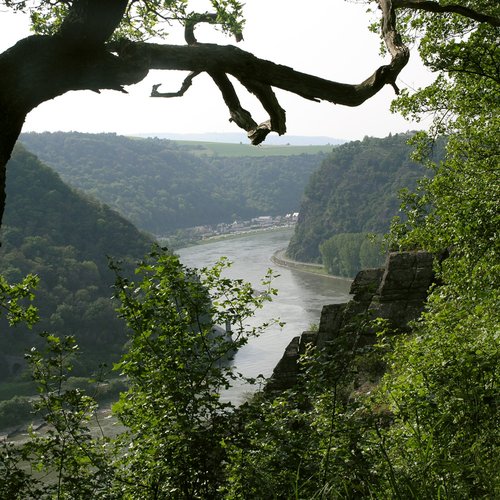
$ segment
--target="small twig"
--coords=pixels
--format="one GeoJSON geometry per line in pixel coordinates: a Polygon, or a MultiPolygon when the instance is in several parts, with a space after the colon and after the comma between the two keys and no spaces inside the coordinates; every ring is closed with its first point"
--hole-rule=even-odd
{"type": "Polygon", "coordinates": [[[188,76],[184,80],[179,91],[175,92],[164,93],[158,92],[158,88],[162,85],[161,83],[153,85],[151,93],[151,97],[161,97],[165,98],[180,97],[184,95],[187,90],[191,87],[193,79],[201,73],[198,71],[193,71],[195,72],[190,72],[188,76]]]}
{"type": "Polygon", "coordinates": [[[187,19],[185,26],[184,34],[185,40],[188,45],[193,45],[198,43],[196,38],[194,34],[194,30],[197,24],[204,22],[204,23],[215,24],[217,19],[217,14],[213,13],[198,13],[194,14],[187,19]]]}
{"type": "Polygon", "coordinates": [[[270,122],[265,122],[265,124],[261,124],[259,127],[269,123],[271,130],[277,132],[280,136],[286,133],[286,111],[281,107],[271,86],[252,80],[243,80],[242,78],[241,83],[246,87],[248,91],[254,94],[268,113],[270,117],[270,122]]]}

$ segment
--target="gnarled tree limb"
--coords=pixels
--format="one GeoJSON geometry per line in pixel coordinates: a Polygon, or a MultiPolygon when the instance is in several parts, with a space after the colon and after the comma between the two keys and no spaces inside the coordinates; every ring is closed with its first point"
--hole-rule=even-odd
{"type": "Polygon", "coordinates": [[[216,84],[220,91],[224,100],[224,101],[230,112],[231,120],[232,121],[241,128],[245,130],[251,130],[257,127],[257,123],[253,119],[250,113],[241,106],[238,96],[231,82],[225,72],[219,71],[215,69],[207,72],[216,84]]]}
{"type": "Polygon", "coordinates": [[[270,117],[269,123],[271,131],[277,132],[280,136],[286,133],[286,111],[281,107],[271,86],[263,84],[254,80],[241,80],[241,83],[246,87],[248,91],[256,95],[264,108],[268,113],[270,117]]]}
{"type": "MultiPolygon", "coordinates": [[[[296,71],[291,68],[260,59],[249,53],[232,46],[221,46],[210,44],[199,44],[194,36],[194,26],[200,22],[216,22],[216,15],[205,14],[193,17],[186,23],[185,36],[188,46],[178,46],[141,43],[132,45],[137,58],[148,61],[150,69],[184,70],[208,73],[217,85],[230,112],[231,118],[239,127],[247,131],[252,143],[257,144],[263,141],[269,132],[274,131],[281,135],[286,132],[286,116],[271,87],[280,88],[316,102],[322,100],[349,106],[358,106],[377,93],[384,85],[389,84],[399,93],[396,83],[396,78],[409,60],[409,53],[396,30],[396,16],[392,0],[378,0],[382,13],[382,34],[391,58],[390,64],[381,66],[368,78],[360,84],[347,84],[330,81],[296,71]],[[258,127],[248,111],[242,109],[235,91],[226,75],[231,75],[239,80],[251,93],[255,94],[271,118],[258,127]]],[[[155,85],[151,95],[170,97],[183,94],[182,90],[178,93],[159,94],[155,85]]],[[[120,54],[120,45],[115,49],[120,54]]]]}
{"type": "MultiPolygon", "coordinates": [[[[247,131],[253,144],[261,143],[271,130],[281,134],[286,132],[285,112],[279,104],[273,89],[279,88],[314,101],[322,100],[348,106],[358,106],[373,96],[388,83],[397,91],[396,80],[409,58],[409,51],[403,44],[396,30],[394,5],[391,0],[378,0],[382,13],[382,33],[391,57],[389,64],[383,65],[361,83],[351,84],[330,81],[261,59],[236,47],[197,43],[193,28],[200,22],[214,22],[215,17],[208,15],[194,16],[185,27],[188,45],[182,46],[127,42],[106,43],[126,13],[131,0],[73,0],[68,14],[57,35],[28,37],[0,55],[0,219],[3,211],[3,191],[5,167],[26,116],[36,105],[72,90],[88,89],[96,91],[103,89],[124,90],[124,86],[140,82],[151,69],[178,70],[191,72],[177,93],[160,93],[155,85],[152,95],[168,97],[182,95],[190,86],[195,75],[205,72],[211,76],[220,90],[234,122],[247,131]],[[269,115],[269,119],[260,125],[242,108],[235,90],[229,79],[230,75],[241,82],[247,90],[255,94],[269,115]]],[[[396,2],[413,2],[417,0],[392,0],[396,2]]]]}
{"type": "MultiPolygon", "coordinates": [[[[177,70],[202,72],[232,75],[240,81],[260,99],[265,109],[273,114],[271,121],[275,122],[275,128],[278,133],[284,133],[284,112],[278,110],[276,96],[271,97],[271,88],[274,87],[289,91],[305,98],[317,101],[322,100],[348,106],[358,106],[374,95],[386,84],[395,85],[396,78],[408,60],[409,54],[404,46],[399,46],[390,39],[394,46],[392,50],[395,55],[391,63],[378,68],[369,78],[359,84],[350,84],[335,82],[297,71],[292,68],[260,59],[249,53],[233,46],[222,46],[210,44],[200,44],[184,46],[143,43],[133,43],[128,49],[130,53],[134,53],[133,59],[147,62],[149,69],[177,70]]],[[[120,49],[116,44],[113,48],[120,55],[120,49]]]]}

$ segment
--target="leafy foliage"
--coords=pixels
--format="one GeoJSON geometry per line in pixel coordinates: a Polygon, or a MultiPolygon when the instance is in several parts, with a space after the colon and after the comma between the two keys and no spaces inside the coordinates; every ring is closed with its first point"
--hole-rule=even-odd
{"type": "MultiPolygon", "coordinates": [[[[36,285],[39,292],[33,302],[41,318],[37,328],[59,333],[72,332],[87,355],[79,359],[80,371],[87,372],[96,368],[100,362],[108,362],[120,354],[125,338],[123,323],[117,319],[110,297],[110,288],[115,278],[108,268],[107,254],[124,261],[124,267],[131,271],[133,259],[139,259],[150,247],[152,239],[141,234],[129,223],[105,206],[85,198],[68,188],[56,174],[23,149],[19,147],[10,162],[7,190],[9,201],[2,230],[1,271],[8,281],[22,281],[15,287],[9,287],[2,277],[0,283],[2,304],[10,308],[11,313],[19,311],[22,297],[30,298],[31,288],[36,285]],[[2,295],[6,293],[13,294],[9,303],[2,295]]],[[[21,365],[24,350],[38,343],[38,335],[22,324],[13,329],[7,326],[8,317],[1,319],[0,353],[1,363],[6,369],[5,355],[19,357],[21,365]]],[[[24,312],[34,320],[33,309],[29,308],[24,312]]],[[[8,375],[2,371],[2,379],[8,375]]]]}
{"type": "Polygon", "coordinates": [[[362,269],[379,267],[383,265],[384,259],[382,252],[382,240],[381,235],[371,235],[364,233],[340,233],[332,237],[320,244],[320,250],[323,264],[330,274],[349,277],[354,277],[357,272],[362,269]]]}
{"type": "MultiPolygon", "coordinates": [[[[498,372],[500,347],[498,333],[500,262],[498,239],[500,193],[498,171],[500,153],[498,141],[499,126],[498,29],[458,15],[439,16],[420,15],[411,17],[411,25],[422,39],[420,52],[426,64],[437,71],[436,82],[412,95],[405,93],[394,106],[409,116],[433,112],[434,118],[430,132],[417,137],[420,156],[424,158],[436,134],[448,134],[445,158],[441,163],[428,162],[434,176],[422,183],[415,193],[407,193],[403,201],[408,218],[406,222],[394,221],[390,241],[394,247],[410,248],[417,247],[436,252],[446,251],[447,257],[437,269],[439,284],[430,296],[428,310],[415,330],[414,337],[400,341],[391,359],[391,372],[387,375],[383,388],[389,395],[389,404],[396,420],[386,435],[390,456],[400,479],[399,487],[422,495],[452,498],[498,497],[498,372]]],[[[470,6],[480,9],[493,8],[491,2],[470,2],[470,6]]]]}
{"type": "Polygon", "coordinates": [[[25,305],[26,299],[33,302],[34,296],[33,290],[37,287],[39,280],[35,275],[28,275],[19,283],[12,284],[8,283],[4,276],[0,276],[0,312],[6,311],[6,316],[10,326],[25,322],[30,328],[38,319],[38,315],[36,307],[32,304],[25,305]]]}
{"type": "Polygon", "coordinates": [[[219,489],[225,480],[226,440],[239,431],[234,425],[234,406],[220,397],[222,391],[241,375],[235,372],[230,362],[235,351],[268,325],[247,325],[250,316],[277,292],[271,287],[272,272],[261,281],[268,293],[255,295],[251,285],[240,280],[230,280],[221,275],[230,264],[223,259],[211,269],[194,270],[183,266],[176,257],[158,248],[137,269],[143,280],[132,283],[117,270],[116,293],[122,304],[119,311],[131,328],[130,348],[116,368],[127,376],[129,389],[115,406],[114,412],[126,430],[114,440],[90,432],[90,420],[96,416],[96,401],[82,390],[71,386],[69,375],[79,350],[73,337],[60,338],[49,333],[42,336],[47,347],[42,351],[33,348],[28,356],[33,377],[39,388],[39,397],[33,405],[46,424],[40,433],[32,431],[28,440],[15,446],[3,441],[0,447],[0,492],[7,498],[127,498],[217,498],[219,489]],[[220,323],[232,326],[230,334],[217,327],[220,323]],[[31,466],[37,475],[28,471],[31,466]]]}
{"type": "Polygon", "coordinates": [[[247,343],[248,339],[259,334],[268,325],[252,326],[246,323],[248,318],[277,292],[271,288],[271,273],[261,282],[267,293],[256,296],[250,283],[224,278],[221,273],[230,264],[224,259],[212,268],[192,269],[183,266],[176,257],[158,249],[136,270],[143,278],[138,282],[131,282],[117,275],[117,295],[123,305],[119,310],[132,332],[128,351],[117,368],[128,377],[130,388],[122,397],[114,409],[119,419],[130,431],[122,437],[129,450],[121,458],[121,466],[128,479],[122,490],[131,498],[214,498],[224,477],[225,441],[232,431],[230,424],[233,405],[221,398],[221,392],[239,377],[230,361],[235,351],[247,343]],[[231,325],[231,334],[216,325],[231,325]]]}
{"type": "Polygon", "coordinates": [[[112,461],[107,437],[92,437],[89,426],[90,420],[95,416],[96,402],[81,390],[67,388],[67,379],[77,348],[73,337],[61,338],[44,333],[45,348],[42,352],[34,348],[27,357],[34,379],[38,385],[39,397],[32,405],[35,413],[46,422],[41,431],[30,430],[29,439],[21,444],[14,444],[4,441],[0,442],[0,492],[3,498],[63,498],[82,499],[94,496],[104,499],[113,498],[110,480],[114,477],[111,471],[112,461]]]}

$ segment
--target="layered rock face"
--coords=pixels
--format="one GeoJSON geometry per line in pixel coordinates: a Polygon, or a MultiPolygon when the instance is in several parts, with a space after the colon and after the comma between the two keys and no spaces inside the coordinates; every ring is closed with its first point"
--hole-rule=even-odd
{"type": "Polygon", "coordinates": [[[377,318],[385,319],[389,328],[396,333],[404,333],[409,331],[409,323],[418,318],[423,310],[429,288],[434,279],[433,266],[434,256],[428,252],[417,251],[413,252],[396,252],[388,254],[384,268],[363,270],[359,272],[352,283],[350,293],[354,296],[348,303],[325,305],[322,310],[318,332],[305,332],[291,340],[283,356],[276,366],[265,390],[287,390],[295,385],[299,371],[298,359],[305,352],[307,345],[311,344],[318,348],[322,348],[340,336],[345,336],[358,346],[368,345],[375,342],[376,336],[370,323],[377,318]]]}

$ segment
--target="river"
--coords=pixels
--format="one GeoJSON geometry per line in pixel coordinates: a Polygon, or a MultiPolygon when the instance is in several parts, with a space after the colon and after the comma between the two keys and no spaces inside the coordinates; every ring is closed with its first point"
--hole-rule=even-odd
{"type": "MultiPolygon", "coordinates": [[[[259,291],[260,280],[271,267],[279,276],[273,282],[273,287],[278,289],[278,294],[271,303],[266,303],[263,309],[258,311],[253,321],[260,323],[271,318],[278,318],[286,323],[285,327],[272,326],[258,338],[253,339],[236,354],[235,361],[238,371],[249,377],[255,377],[259,375],[269,376],[292,338],[308,328],[312,324],[319,324],[322,305],[346,302],[349,298],[350,281],[308,273],[274,265],[270,260],[273,253],[286,247],[292,234],[293,229],[255,233],[233,239],[221,240],[176,250],[185,265],[192,267],[201,267],[213,265],[221,256],[226,256],[234,264],[226,271],[226,276],[232,278],[241,278],[252,283],[255,289],[259,291]]],[[[234,389],[231,399],[235,403],[244,400],[246,392],[252,392],[251,388],[239,387],[234,389]]]]}

